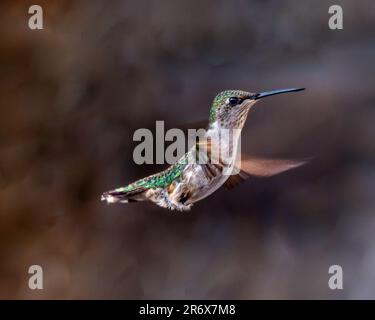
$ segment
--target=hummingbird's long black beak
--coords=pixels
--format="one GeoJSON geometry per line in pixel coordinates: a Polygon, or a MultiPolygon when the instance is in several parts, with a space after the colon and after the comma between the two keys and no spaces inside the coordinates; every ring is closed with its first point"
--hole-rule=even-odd
{"type": "Polygon", "coordinates": [[[295,92],[305,90],[305,88],[291,88],[289,89],[284,89],[271,91],[259,93],[252,95],[249,99],[257,100],[262,98],[270,96],[284,93],[295,92]]]}

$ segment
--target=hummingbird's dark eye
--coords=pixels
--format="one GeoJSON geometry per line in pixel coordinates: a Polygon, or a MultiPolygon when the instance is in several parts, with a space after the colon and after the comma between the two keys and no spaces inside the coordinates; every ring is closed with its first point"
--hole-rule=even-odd
{"type": "Polygon", "coordinates": [[[240,99],[239,99],[236,97],[230,97],[229,100],[229,104],[232,106],[234,106],[238,104],[240,99]]]}

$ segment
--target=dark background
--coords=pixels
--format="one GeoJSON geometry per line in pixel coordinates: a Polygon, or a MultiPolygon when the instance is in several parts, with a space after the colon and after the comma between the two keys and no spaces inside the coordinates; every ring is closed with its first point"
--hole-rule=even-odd
{"type": "Polygon", "coordinates": [[[208,298],[295,298],[375,298],[375,92],[375,8],[374,1],[174,1],[1,1],[0,10],[0,298],[208,298]],[[128,183],[165,167],[134,164],[132,135],[137,128],[155,128],[155,120],[165,120],[170,127],[207,118],[211,102],[216,93],[225,89],[260,91],[289,87],[307,87],[302,93],[273,97],[258,103],[249,116],[242,138],[242,150],[255,155],[282,157],[315,157],[309,165],[273,178],[249,180],[233,191],[221,190],[196,204],[189,213],[171,212],[148,203],[109,206],[99,201],[102,192],[128,183]],[[344,272],[344,290],[334,292],[328,288],[328,267],[334,264],[342,265],[344,272]],[[345,29],[333,31],[328,28],[328,7],[333,4],[343,5],[345,29]],[[44,290],[34,292],[28,288],[28,266],[40,264],[44,271],[44,290]],[[44,30],[29,30],[27,9],[33,4],[41,4],[44,10],[44,30]]]}

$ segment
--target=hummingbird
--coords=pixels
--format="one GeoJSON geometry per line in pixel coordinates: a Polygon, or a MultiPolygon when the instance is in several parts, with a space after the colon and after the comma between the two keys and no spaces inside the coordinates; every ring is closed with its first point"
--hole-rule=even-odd
{"type": "Polygon", "coordinates": [[[267,177],[298,167],[306,163],[306,160],[277,159],[267,159],[250,157],[242,155],[238,157],[233,156],[223,159],[219,158],[213,161],[212,151],[215,146],[228,151],[232,154],[239,148],[241,130],[244,126],[250,109],[261,99],[274,95],[300,91],[305,88],[291,88],[286,89],[255,93],[239,90],[229,90],[223,91],[216,95],[211,105],[207,130],[205,134],[206,140],[202,143],[197,141],[189,151],[182,156],[176,163],[170,166],[165,170],[102,194],[101,200],[110,203],[124,203],[144,201],[150,201],[162,207],[172,210],[185,211],[190,210],[193,204],[207,197],[224,185],[229,190],[252,176],[267,177]],[[207,161],[202,162],[194,161],[202,150],[206,151],[207,161]],[[235,132],[230,139],[220,139],[229,132],[235,132]]]}

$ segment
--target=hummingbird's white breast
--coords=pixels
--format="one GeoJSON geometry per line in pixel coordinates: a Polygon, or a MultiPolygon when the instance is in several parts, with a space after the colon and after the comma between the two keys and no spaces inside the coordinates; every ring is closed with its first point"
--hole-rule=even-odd
{"type": "Polygon", "coordinates": [[[241,129],[230,129],[222,128],[217,121],[210,126],[205,138],[210,139],[210,161],[207,163],[191,163],[186,166],[184,170],[180,184],[185,186],[189,191],[189,197],[186,201],[186,204],[191,204],[200,200],[208,196],[214,192],[224,184],[231,174],[235,174],[235,164],[238,156],[240,141],[241,129]]]}

